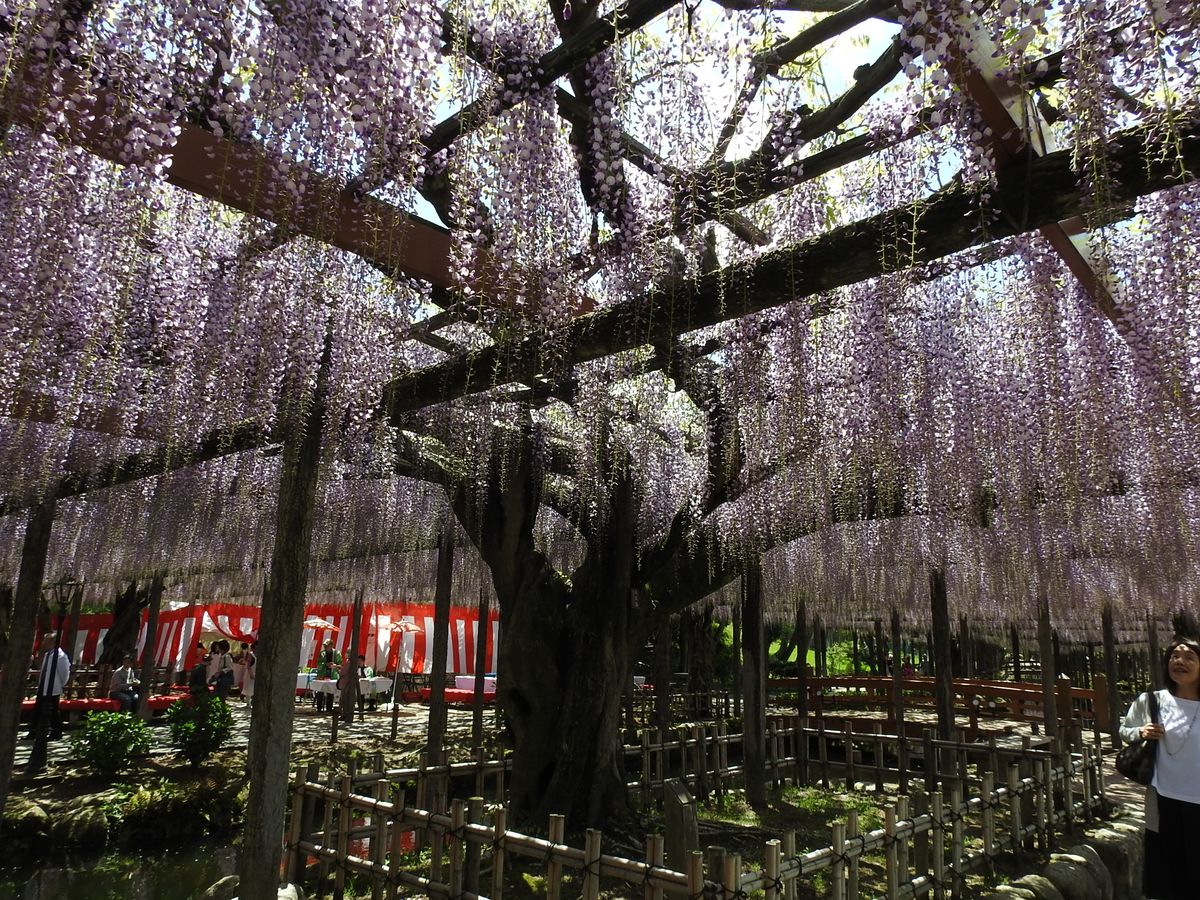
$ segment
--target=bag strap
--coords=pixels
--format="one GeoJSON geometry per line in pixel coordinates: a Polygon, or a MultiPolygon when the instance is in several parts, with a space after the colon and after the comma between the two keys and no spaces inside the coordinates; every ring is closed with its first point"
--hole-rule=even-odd
{"type": "Polygon", "coordinates": [[[1149,699],[1150,721],[1153,724],[1159,724],[1159,704],[1157,696],[1157,692],[1152,690],[1148,693],[1149,699]]]}

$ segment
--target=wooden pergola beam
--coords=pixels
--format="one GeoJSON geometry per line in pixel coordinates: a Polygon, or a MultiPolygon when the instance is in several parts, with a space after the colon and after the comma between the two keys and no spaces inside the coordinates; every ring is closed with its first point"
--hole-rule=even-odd
{"type": "MultiPolygon", "coordinates": [[[[1001,215],[980,217],[981,196],[972,188],[957,186],[926,199],[842,227],[802,243],[674,285],[671,290],[657,290],[570,321],[558,346],[569,348],[556,365],[575,365],[649,344],[662,344],[684,333],[941,258],[984,243],[1021,234],[1080,214],[1088,197],[1073,169],[1070,152],[1060,151],[1029,161],[1014,162],[1000,169],[988,207],[1001,215]],[[912,256],[879,253],[900,234],[915,235],[912,256]]],[[[540,371],[543,336],[533,336],[464,354],[393,380],[383,391],[383,408],[396,422],[404,413],[515,381],[527,381],[540,371]]],[[[1177,183],[1181,165],[1192,180],[1200,169],[1200,120],[1194,117],[1180,125],[1178,147],[1181,157],[1145,129],[1131,129],[1115,135],[1107,150],[1113,178],[1107,198],[1116,205],[1177,183]]]]}
{"type": "MultiPolygon", "coordinates": [[[[166,153],[168,183],[352,253],[386,273],[414,277],[442,288],[450,288],[450,232],[373,197],[350,192],[333,179],[299,163],[287,163],[258,146],[217,136],[193,124],[184,122],[174,145],[166,153]],[[307,185],[304,195],[297,200],[287,186],[289,182],[307,185]]],[[[73,95],[74,107],[67,116],[66,127],[55,130],[55,138],[78,146],[114,164],[130,164],[127,147],[133,135],[115,91],[98,88],[90,98],[78,79],[56,94],[60,100],[73,95]]],[[[8,122],[16,122],[39,132],[45,129],[49,88],[45,83],[12,77],[2,99],[8,122]]]]}

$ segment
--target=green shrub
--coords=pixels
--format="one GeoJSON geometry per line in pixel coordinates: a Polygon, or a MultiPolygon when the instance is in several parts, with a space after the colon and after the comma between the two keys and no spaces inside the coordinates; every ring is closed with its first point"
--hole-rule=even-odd
{"type": "Polygon", "coordinates": [[[147,754],[150,750],[151,742],[148,725],[137,716],[116,712],[91,712],[85,717],[82,729],[69,739],[76,758],[99,775],[110,777],[129,767],[134,760],[147,754]]]}
{"type": "Polygon", "coordinates": [[[226,703],[216,696],[210,696],[178,701],[167,708],[166,717],[170,731],[172,745],[196,768],[227,741],[233,729],[233,717],[226,703]]]}

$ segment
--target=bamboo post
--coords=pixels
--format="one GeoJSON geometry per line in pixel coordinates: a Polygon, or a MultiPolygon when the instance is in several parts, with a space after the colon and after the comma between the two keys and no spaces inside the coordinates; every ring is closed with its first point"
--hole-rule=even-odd
{"type": "MultiPolygon", "coordinates": [[[[546,879],[547,897],[551,900],[558,900],[561,896],[561,888],[562,864],[552,855],[556,847],[551,849],[551,854],[548,862],[546,879]]],[[[565,817],[560,814],[551,814],[549,818],[548,839],[553,845],[562,845],[565,831],[565,817]]]]}
{"type": "MultiPolygon", "coordinates": [[[[462,836],[466,819],[466,812],[464,800],[456,798],[452,801],[451,806],[450,855],[448,884],[451,897],[460,897],[464,888],[464,857],[462,836]]],[[[439,880],[434,874],[433,879],[439,880]]]]}
{"type": "Polygon", "coordinates": [[[901,727],[898,733],[897,762],[899,771],[898,780],[900,793],[905,794],[909,791],[910,750],[903,724],[900,723],[901,727]]]}
{"type": "Polygon", "coordinates": [[[505,861],[506,809],[502,807],[497,807],[492,814],[493,843],[492,860],[492,873],[491,896],[492,900],[502,900],[503,892],[505,861]]]}
{"type": "MultiPolygon", "coordinates": [[[[386,866],[387,854],[387,817],[376,809],[372,814],[375,831],[371,839],[371,848],[372,862],[375,869],[372,880],[372,900],[382,900],[385,886],[384,870],[386,866]]],[[[377,793],[382,793],[386,791],[386,782],[380,780],[377,793]]],[[[386,797],[377,796],[380,801],[386,797]]]]}
{"type": "MultiPolygon", "coordinates": [[[[326,849],[330,847],[330,836],[333,824],[333,806],[328,797],[323,800],[323,809],[320,846],[326,849]]],[[[323,884],[329,872],[329,862],[326,856],[319,857],[318,873],[319,881],[323,884]]],[[[331,791],[334,787],[334,781],[331,774],[326,780],[326,785],[331,791]]]]}
{"type": "MultiPolygon", "coordinates": [[[[664,862],[664,835],[655,833],[646,836],[646,861],[651,870],[662,867],[664,862]]],[[[655,887],[647,880],[643,892],[643,900],[663,900],[664,893],[661,887],[655,887]]],[[[691,858],[686,861],[690,864],[691,858]]]]}
{"type": "MultiPolygon", "coordinates": [[[[902,884],[909,881],[910,862],[909,845],[910,837],[898,842],[897,858],[899,881],[902,884]]],[[[898,824],[909,820],[909,797],[901,795],[897,798],[896,809],[898,824]]]]}
{"type": "Polygon", "coordinates": [[[773,839],[766,842],[764,861],[764,873],[768,882],[765,891],[765,900],[778,900],[780,892],[778,887],[781,856],[781,842],[777,839],[773,839]]]}
{"type": "Polygon", "coordinates": [[[925,789],[931,795],[938,791],[939,771],[937,756],[937,749],[934,743],[932,730],[926,729],[923,733],[923,744],[925,789]]]}
{"type": "MultiPolygon", "coordinates": [[[[481,845],[466,838],[464,833],[465,867],[464,888],[468,893],[479,894],[480,877],[481,845]]],[[[467,823],[474,825],[482,823],[484,801],[482,796],[477,795],[469,798],[467,802],[467,823]]]]}
{"type": "Polygon", "coordinates": [[[403,811],[405,807],[405,793],[402,788],[397,794],[394,804],[395,813],[392,818],[391,827],[391,836],[388,869],[388,887],[387,896],[388,900],[396,900],[399,885],[398,874],[400,870],[400,859],[403,853],[402,843],[404,831],[403,824],[403,811]]]}
{"type": "MultiPolygon", "coordinates": [[[[925,831],[913,836],[913,859],[914,877],[926,876],[929,872],[929,832],[925,831]]],[[[914,820],[928,813],[928,796],[923,792],[918,791],[912,795],[912,813],[914,820]]]]}
{"type": "Polygon", "coordinates": [[[826,789],[830,789],[830,775],[828,758],[827,737],[824,716],[819,719],[818,726],[818,743],[819,765],[821,776],[822,787],[826,789]]]}
{"type": "MultiPolygon", "coordinates": [[[[852,900],[856,900],[860,895],[859,885],[860,881],[861,849],[860,843],[860,849],[851,856],[847,865],[847,873],[846,896],[852,900]]],[[[858,818],[858,810],[850,809],[847,814],[847,821],[846,825],[847,835],[850,840],[856,840],[860,838],[860,830],[858,818]]]]}
{"type": "Polygon", "coordinates": [[[599,830],[588,828],[585,834],[585,851],[583,881],[583,900],[598,900],[600,878],[599,871],[602,841],[602,835],[599,830]]]}
{"type": "Polygon", "coordinates": [[[691,851],[687,861],[688,893],[689,898],[701,898],[704,893],[704,856],[699,850],[691,851]]]}
{"type": "Polygon", "coordinates": [[[845,867],[846,827],[844,823],[834,822],[831,827],[831,833],[833,856],[832,879],[832,900],[846,900],[845,867]]]}
{"type": "MultiPolygon", "coordinates": [[[[786,859],[793,859],[796,855],[796,832],[791,830],[785,832],[783,836],[783,854],[786,859]]],[[[798,892],[797,887],[797,879],[794,877],[785,881],[783,887],[783,900],[796,900],[798,892]]]]}
{"type": "MultiPolygon", "coordinates": [[[[431,824],[426,833],[426,837],[430,848],[431,869],[432,877],[439,882],[443,880],[444,853],[445,843],[443,833],[431,824]]],[[[445,813],[445,807],[442,802],[442,793],[439,789],[439,781],[436,771],[441,761],[438,755],[433,755],[430,760],[434,773],[427,773],[427,793],[430,804],[427,809],[436,814],[445,813]]]]}
{"type": "Polygon", "coordinates": [[[883,793],[884,789],[884,751],[885,745],[882,736],[882,724],[876,721],[872,727],[873,732],[876,736],[874,742],[875,788],[876,793],[883,793]]]}
{"type": "Polygon", "coordinates": [[[806,716],[800,716],[797,723],[799,747],[798,762],[800,776],[799,785],[808,786],[810,782],[808,728],[808,721],[806,716]]]}
{"type": "Polygon", "coordinates": [[[742,877],[741,854],[733,853],[724,856],[723,900],[736,900],[743,897],[741,886],[742,877]]]}
{"type": "Polygon", "coordinates": [[[725,794],[725,778],[726,774],[725,755],[723,751],[723,725],[712,725],[711,729],[712,751],[714,763],[713,772],[714,794],[719,798],[723,798],[725,794]]]}
{"type": "Polygon", "coordinates": [[[334,875],[334,900],[344,900],[345,892],[345,882],[347,869],[346,862],[348,851],[350,820],[350,807],[349,802],[351,790],[351,777],[347,775],[342,777],[340,790],[338,820],[336,852],[336,867],[334,875]]]}
{"type": "Polygon", "coordinates": [[[844,722],[844,727],[845,775],[846,790],[850,792],[854,792],[855,786],[854,744],[853,742],[852,723],[847,718],[844,722]]]}
{"type": "Polygon", "coordinates": [[[641,771],[639,780],[641,811],[645,812],[650,809],[651,801],[651,776],[650,731],[642,731],[640,737],[641,761],[641,771]]]}
{"type": "Polygon", "coordinates": [[[473,750],[473,757],[475,764],[475,787],[474,794],[482,800],[486,791],[487,755],[484,746],[476,746],[473,750]]]}
{"type": "MultiPolygon", "coordinates": [[[[428,793],[429,788],[426,770],[429,763],[429,755],[427,751],[421,751],[418,756],[418,769],[416,777],[416,791],[414,801],[416,808],[426,810],[430,809],[428,793]]],[[[415,830],[415,849],[420,850],[425,846],[427,837],[426,830],[423,826],[415,830]]]]}
{"type": "Polygon", "coordinates": [[[953,875],[952,892],[956,898],[961,896],[963,887],[962,867],[964,843],[964,820],[963,789],[961,785],[957,784],[951,788],[952,821],[951,842],[952,871],[953,875]]]}
{"type": "Polygon", "coordinates": [[[935,900],[945,900],[946,894],[945,867],[945,836],[944,805],[943,796],[939,793],[935,792],[930,794],[932,830],[933,858],[932,863],[935,900]]]}
{"type": "Polygon", "coordinates": [[[301,884],[303,873],[303,865],[304,857],[298,847],[302,835],[304,802],[305,798],[305,773],[303,769],[297,768],[293,791],[292,814],[289,832],[285,870],[288,879],[297,885],[301,884]]]}
{"type": "Polygon", "coordinates": [[[1022,831],[1021,798],[1018,792],[1018,785],[1020,780],[1019,767],[1015,762],[1007,767],[1007,784],[1009,795],[1009,815],[1012,850],[1019,852],[1023,845],[1022,831]]]}
{"type": "Polygon", "coordinates": [[[705,848],[705,870],[710,881],[718,885],[723,885],[725,867],[724,863],[725,853],[724,848],[711,845],[705,848]]]}
{"type": "Polygon", "coordinates": [[[995,850],[994,843],[994,813],[993,806],[995,798],[994,783],[994,775],[991,771],[983,773],[983,847],[989,872],[993,869],[993,859],[995,850]]]}
{"type": "Polygon", "coordinates": [[[898,851],[896,837],[896,813],[894,808],[885,809],[885,818],[884,822],[885,840],[886,878],[888,900],[897,900],[899,893],[898,851]]]}

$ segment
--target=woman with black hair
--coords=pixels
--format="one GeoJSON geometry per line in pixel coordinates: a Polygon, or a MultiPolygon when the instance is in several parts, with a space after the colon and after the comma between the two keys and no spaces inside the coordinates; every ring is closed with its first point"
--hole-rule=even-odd
{"type": "Polygon", "coordinates": [[[1200,641],[1176,636],[1169,644],[1163,658],[1163,679],[1166,689],[1155,692],[1159,710],[1158,723],[1151,722],[1149,693],[1143,694],[1136,699],[1125,716],[1120,732],[1125,742],[1140,739],[1157,742],[1154,777],[1146,792],[1144,893],[1149,900],[1195,900],[1200,882],[1200,856],[1194,849],[1195,834],[1200,830],[1200,711],[1200,641]]]}

